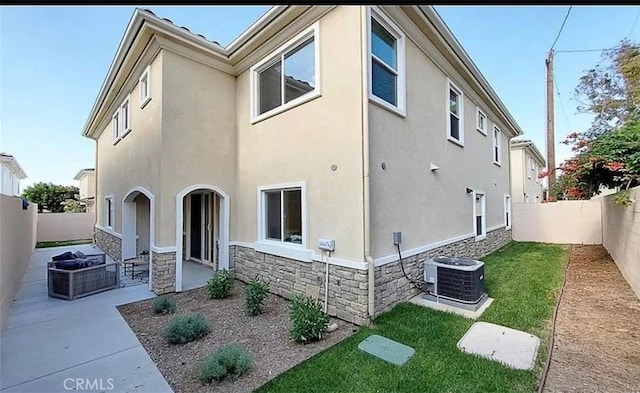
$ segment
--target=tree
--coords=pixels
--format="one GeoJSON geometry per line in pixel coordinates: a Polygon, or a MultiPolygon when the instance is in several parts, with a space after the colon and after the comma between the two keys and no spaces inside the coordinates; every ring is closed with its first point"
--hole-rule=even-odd
{"type": "Polygon", "coordinates": [[[62,202],[62,203],[64,207],[64,212],[73,213],[77,213],[86,212],[86,205],[79,201],[79,195],[77,194],[73,196],[77,199],[68,199],[62,202]]]}
{"type": "Polygon", "coordinates": [[[52,212],[63,212],[65,207],[63,203],[68,200],[77,200],[76,196],[80,193],[78,187],[74,186],[69,186],[57,185],[50,183],[38,182],[26,188],[23,193],[23,197],[29,201],[38,204],[38,211],[42,212],[45,210],[52,212]]]}
{"type": "Polygon", "coordinates": [[[577,109],[581,113],[590,113],[596,116],[590,128],[586,132],[586,136],[593,137],[603,133],[609,132],[625,123],[627,119],[636,114],[640,105],[640,46],[625,39],[621,41],[619,45],[603,52],[601,62],[593,68],[589,70],[580,78],[579,83],[575,90],[575,95],[580,104],[577,109]]]}

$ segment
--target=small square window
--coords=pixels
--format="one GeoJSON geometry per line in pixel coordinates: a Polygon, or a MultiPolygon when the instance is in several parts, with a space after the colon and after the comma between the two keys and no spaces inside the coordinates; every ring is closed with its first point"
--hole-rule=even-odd
{"type": "Polygon", "coordinates": [[[476,122],[477,120],[476,128],[479,132],[486,136],[487,134],[487,117],[485,113],[479,108],[477,108],[476,115],[476,122]]]}
{"type": "Polygon", "coordinates": [[[140,108],[142,108],[149,102],[151,98],[150,93],[150,80],[149,67],[143,72],[143,73],[139,80],[139,94],[140,108]]]}

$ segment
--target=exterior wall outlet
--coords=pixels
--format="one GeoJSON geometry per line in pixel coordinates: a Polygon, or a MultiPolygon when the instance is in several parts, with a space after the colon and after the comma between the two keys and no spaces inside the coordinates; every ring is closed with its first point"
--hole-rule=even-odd
{"type": "Polygon", "coordinates": [[[393,243],[394,245],[398,245],[401,244],[402,240],[401,232],[393,232],[393,243]]]}
{"type": "Polygon", "coordinates": [[[335,240],[331,239],[319,239],[318,242],[318,248],[322,250],[329,251],[334,251],[335,249],[335,240]]]}

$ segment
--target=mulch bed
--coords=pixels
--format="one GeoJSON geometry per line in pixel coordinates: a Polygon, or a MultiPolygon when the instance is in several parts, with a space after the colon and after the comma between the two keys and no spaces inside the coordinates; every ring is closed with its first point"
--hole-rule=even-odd
{"type": "Polygon", "coordinates": [[[323,340],[305,345],[296,343],[289,338],[288,301],[274,294],[269,294],[263,314],[255,317],[246,316],[244,309],[246,284],[236,280],[231,297],[219,300],[208,299],[203,288],[169,295],[176,301],[176,313],[155,315],[151,307],[153,299],[119,306],[119,310],[174,391],[182,393],[199,392],[250,392],[278,375],[319,352],[341,341],[355,332],[356,326],[343,321],[333,320],[329,323],[337,322],[339,326],[338,330],[327,335],[323,340]],[[198,380],[195,373],[198,363],[216,349],[235,342],[252,354],[255,366],[247,373],[236,380],[225,380],[205,385],[198,380]],[[173,315],[189,313],[202,313],[212,326],[212,332],[203,338],[183,345],[169,345],[163,336],[163,332],[173,315]]]}
{"type": "Polygon", "coordinates": [[[601,246],[576,245],[572,249],[564,292],[560,305],[556,322],[556,333],[553,353],[544,392],[633,392],[640,391],[640,302],[617,268],[605,249],[601,246]]]}

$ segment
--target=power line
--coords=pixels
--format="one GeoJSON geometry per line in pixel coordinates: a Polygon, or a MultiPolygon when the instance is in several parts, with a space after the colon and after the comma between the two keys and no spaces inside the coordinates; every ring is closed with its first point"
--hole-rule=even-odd
{"type": "Polygon", "coordinates": [[[559,38],[562,31],[569,15],[572,8],[572,6],[570,5],[561,26],[559,31],[551,47],[550,51],[552,51],[559,38]]]}
{"type": "Polygon", "coordinates": [[[569,132],[573,131],[572,130],[571,123],[567,114],[558,86],[557,81],[554,77],[554,84],[558,98],[560,102],[563,113],[566,121],[569,128],[569,132]]]}
{"type": "Polygon", "coordinates": [[[560,50],[554,52],[556,53],[566,53],[585,52],[600,52],[610,50],[610,48],[604,48],[602,49],[589,49],[569,50],[560,50]]]}
{"type": "Polygon", "coordinates": [[[631,36],[635,28],[637,22],[640,15],[640,10],[639,10],[632,25],[632,26],[628,35],[628,37],[632,37],[631,36]]]}

